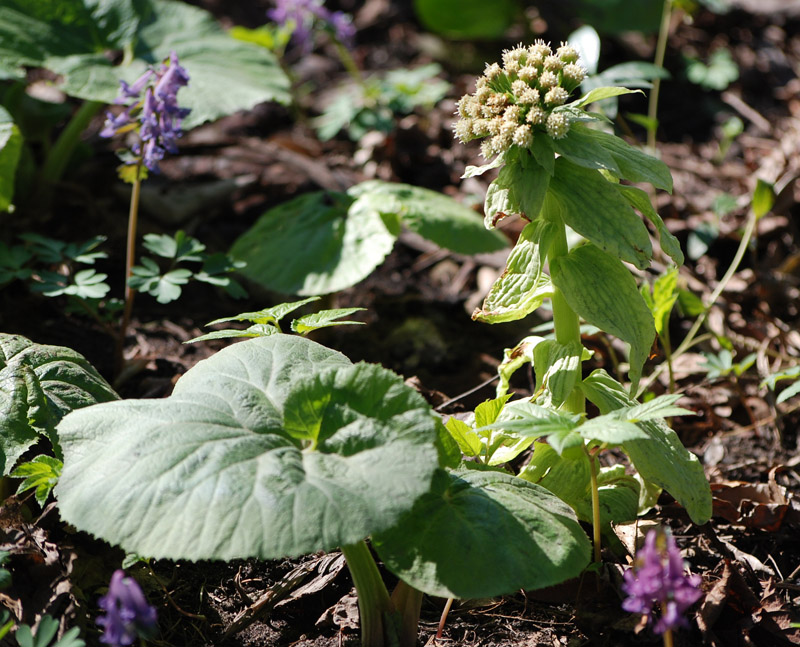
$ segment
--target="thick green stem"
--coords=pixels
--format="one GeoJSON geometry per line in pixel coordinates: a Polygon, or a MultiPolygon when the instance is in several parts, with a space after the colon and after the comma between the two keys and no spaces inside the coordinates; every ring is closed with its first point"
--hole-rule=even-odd
{"type": "Polygon", "coordinates": [[[60,180],[83,133],[91,120],[104,104],[96,101],[86,101],[75,113],[52,147],[42,167],[41,176],[45,186],[43,190],[50,191],[50,187],[60,180]]]}
{"type": "Polygon", "coordinates": [[[663,643],[664,647],[673,647],[673,638],[672,634],[671,629],[667,629],[663,635],[663,643]]]}
{"type": "MultiPolygon", "coordinates": [[[[555,338],[558,343],[565,345],[581,343],[580,324],[579,317],[570,307],[560,290],[554,286],[552,300],[553,315],[555,338]]],[[[563,224],[559,224],[557,233],[549,251],[548,257],[550,261],[568,253],[568,246],[566,238],[566,231],[563,224]]],[[[571,413],[583,413],[585,409],[585,399],[582,393],[578,388],[574,388],[564,403],[563,408],[571,413]]],[[[582,379],[580,373],[576,380],[582,379]]]]}
{"type": "Polygon", "coordinates": [[[124,309],[117,340],[116,357],[116,374],[119,376],[124,366],[124,342],[131,317],[135,290],[129,286],[128,282],[132,276],[132,270],[135,260],[136,238],[138,223],[138,215],[141,186],[141,173],[142,161],[138,160],[135,170],[135,178],[132,189],[127,234],[124,292],[124,309]]]}
{"type": "MultiPolygon", "coordinates": [[[[664,0],[664,4],[661,23],[658,38],[654,63],[658,67],[663,69],[665,54],[672,14],[672,0],[664,0]]],[[[648,147],[651,151],[655,151],[657,128],[657,114],[661,79],[657,78],[653,80],[653,86],[649,97],[648,112],[648,134],[647,143],[648,147]]]]}
{"type": "Polygon", "coordinates": [[[391,599],[368,547],[365,542],[361,541],[341,548],[349,569],[357,592],[362,638],[362,647],[385,647],[385,619],[394,611],[391,599]]]}

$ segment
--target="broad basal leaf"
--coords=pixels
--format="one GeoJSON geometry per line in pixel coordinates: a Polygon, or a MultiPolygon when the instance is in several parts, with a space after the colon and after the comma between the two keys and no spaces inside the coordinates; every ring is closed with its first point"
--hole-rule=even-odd
{"type": "Polygon", "coordinates": [[[0,468],[4,476],[10,472],[19,458],[43,434],[47,435],[58,450],[58,446],[54,433],[55,425],[70,411],[94,404],[117,399],[116,393],[83,356],[69,348],[37,344],[21,336],[0,333],[0,468]]]}
{"type": "Polygon", "coordinates": [[[520,589],[537,589],[553,585],[579,575],[589,560],[589,541],[570,508],[547,490],[505,473],[462,469],[451,474],[438,473],[432,492],[422,498],[396,528],[373,536],[373,545],[390,571],[415,588],[431,595],[460,598],[479,598],[511,593],[520,589]]]}
{"type": "Polygon", "coordinates": [[[316,192],[301,196],[267,211],[252,228],[236,241],[230,251],[231,255],[248,263],[241,273],[267,288],[281,293],[306,295],[330,293],[354,285],[371,273],[383,260],[393,247],[397,232],[390,231],[379,212],[345,195],[316,192]]]}
{"type": "Polygon", "coordinates": [[[652,248],[648,231],[641,219],[619,192],[615,184],[609,181],[597,170],[583,168],[561,157],[556,160],[555,174],[550,183],[549,195],[555,199],[560,207],[560,214],[565,224],[609,254],[643,269],[648,268],[652,254],[652,248]]]}
{"type": "Polygon", "coordinates": [[[555,231],[551,222],[539,218],[524,227],[508,259],[506,269],[492,287],[481,308],[473,313],[472,318],[489,323],[497,323],[521,319],[540,306],[544,299],[552,294],[552,288],[549,278],[544,272],[544,261],[555,231]]]}
{"type": "Polygon", "coordinates": [[[487,231],[477,213],[448,196],[428,189],[405,184],[386,182],[378,180],[371,180],[357,185],[348,190],[349,195],[364,201],[383,215],[391,214],[399,218],[402,225],[441,247],[457,253],[467,255],[497,251],[508,246],[508,239],[498,231],[487,231]]]}
{"type": "Polygon", "coordinates": [[[631,346],[629,375],[634,391],[655,336],[653,316],[638,290],[633,276],[621,262],[592,245],[583,245],[572,250],[565,256],[552,259],[550,266],[552,281],[561,291],[570,307],[588,323],[617,336],[631,346]]]}
{"type": "MultiPolygon", "coordinates": [[[[699,525],[710,519],[712,509],[710,488],[699,459],[683,446],[676,433],[661,419],[639,421],[637,425],[649,438],[626,441],[622,446],[643,478],[665,489],[685,507],[692,520],[699,525]]],[[[624,388],[604,371],[596,370],[580,384],[585,395],[604,414],[626,407],[637,406],[637,402],[629,396],[624,388]]]]}
{"type": "Polygon", "coordinates": [[[130,400],[88,408],[65,418],[57,430],[64,447],[64,467],[57,491],[62,517],[78,527],[135,553],[156,557],[193,559],[251,557],[264,559],[298,555],[355,543],[373,532],[391,529],[429,487],[438,462],[434,419],[425,401],[396,375],[375,365],[352,365],[341,355],[301,337],[277,335],[240,342],[197,364],[178,381],[171,397],[161,400],[130,400]]]}

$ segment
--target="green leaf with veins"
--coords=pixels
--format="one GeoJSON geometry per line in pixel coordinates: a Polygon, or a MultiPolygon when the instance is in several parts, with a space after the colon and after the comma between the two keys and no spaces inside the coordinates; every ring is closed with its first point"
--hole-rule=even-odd
{"type": "Polygon", "coordinates": [[[641,295],[629,270],[617,259],[592,245],[584,245],[570,251],[567,255],[553,259],[550,264],[552,282],[561,290],[570,307],[588,323],[616,336],[631,345],[629,375],[634,392],[641,375],[642,368],[647,358],[655,336],[653,316],[641,295]]]}
{"type": "Polygon", "coordinates": [[[46,501],[59,478],[63,464],[59,459],[45,455],[40,455],[29,461],[21,464],[11,472],[10,477],[23,479],[17,490],[18,495],[31,489],[35,491],[34,495],[40,506],[44,507],[46,501]]]}
{"type": "Polygon", "coordinates": [[[647,268],[653,255],[648,231],[641,219],[617,189],[616,184],[609,182],[598,170],[583,168],[561,157],[556,160],[555,174],[551,181],[548,199],[552,198],[564,223],[604,251],[617,258],[630,263],[641,269],[647,268]]]}
{"type": "MultiPolygon", "coordinates": [[[[710,518],[712,511],[710,488],[701,464],[695,455],[685,448],[675,432],[667,426],[663,419],[657,418],[639,421],[636,425],[647,435],[647,439],[636,439],[624,442],[622,448],[628,455],[642,478],[663,488],[685,507],[692,521],[698,524],[704,523],[710,518]]],[[[587,397],[604,415],[621,408],[641,406],[627,392],[624,387],[602,370],[597,369],[579,385],[587,397]]]]}
{"type": "Polygon", "coordinates": [[[379,556],[391,571],[411,586],[430,595],[461,598],[482,598],[511,593],[520,589],[538,589],[553,585],[579,575],[589,560],[589,541],[569,507],[545,489],[503,472],[462,468],[452,473],[438,472],[432,491],[421,498],[395,529],[374,535],[372,543],[379,556]],[[497,550],[498,537],[503,537],[503,550],[497,550]]]}
{"type": "Polygon", "coordinates": [[[68,348],[36,344],[21,336],[0,333],[0,471],[6,476],[24,452],[36,442],[40,435],[46,435],[59,452],[58,443],[54,431],[56,424],[70,411],[97,403],[118,399],[117,394],[82,355],[68,348]]]}
{"type": "Polygon", "coordinates": [[[64,448],[64,468],[56,492],[62,517],[73,525],[138,554],[179,559],[275,558],[310,553],[360,541],[371,533],[391,529],[428,489],[438,464],[434,418],[423,398],[388,370],[367,364],[352,365],[344,356],[298,336],[275,335],[237,343],[202,361],[181,377],[170,397],[160,400],[128,400],[83,410],[65,418],[57,431],[64,448]]]}
{"type": "Polygon", "coordinates": [[[341,193],[314,192],[305,194],[269,210],[257,221],[255,225],[235,242],[230,251],[232,256],[247,263],[241,274],[269,289],[286,294],[312,295],[334,292],[354,285],[371,273],[392,249],[400,227],[396,222],[387,224],[381,214],[369,204],[341,193]]]}
{"type": "Polygon", "coordinates": [[[340,321],[341,318],[367,309],[358,307],[351,308],[329,309],[302,316],[292,321],[291,330],[304,335],[315,330],[327,327],[343,325],[364,325],[365,322],[353,321],[340,321]]]}
{"type": "Polygon", "coordinates": [[[538,162],[539,156],[547,159],[547,152],[541,152],[537,157],[526,151],[517,152],[513,148],[504,157],[505,164],[487,190],[484,208],[484,224],[487,229],[493,229],[500,218],[514,214],[521,214],[529,220],[534,220],[538,217],[544,203],[552,173],[549,169],[538,162]]]}
{"type": "Polygon", "coordinates": [[[435,191],[406,184],[371,180],[359,184],[348,190],[348,195],[368,201],[371,207],[383,215],[396,217],[403,226],[441,247],[457,253],[467,255],[495,252],[509,246],[507,238],[499,232],[486,230],[478,214],[449,196],[435,191]]]}
{"type": "MultiPolygon", "coordinates": [[[[533,483],[540,485],[550,491],[573,508],[581,521],[592,522],[591,480],[589,459],[583,452],[570,459],[562,457],[549,445],[537,442],[528,465],[521,470],[519,477],[533,483]]],[[[600,499],[600,524],[605,535],[611,532],[610,523],[621,523],[634,520],[637,516],[640,486],[634,477],[626,474],[624,465],[616,465],[611,467],[600,467],[598,475],[598,491],[600,499]]]]}
{"type": "Polygon", "coordinates": [[[555,231],[554,225],[543,219],[538,219],[525,226],[509,256],[505,270],[498,280],[493,285],[485,299],[481,309],[474,312],[471,318],[490,323],[497,323],[516,320],[523,318],[540,306],[544,299],[552,294],[552,286],[549,278],[544,271],[545,258],[552,242],[555,231]]]}

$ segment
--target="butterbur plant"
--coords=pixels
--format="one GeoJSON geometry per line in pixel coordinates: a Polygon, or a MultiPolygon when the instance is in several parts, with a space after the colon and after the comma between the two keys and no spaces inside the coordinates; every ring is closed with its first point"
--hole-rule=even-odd
{"type": "MultiPolygon", "coordinates": [[[[549,586],[577,576],[589,562],[590,545],[571,508],[544,488],[501,471],[480,469],[462,461],[460,452],[424,399],[398,376],[377,365],[351,363],[344,356],[302,337],[275,333],[236,343],[192,367],[177,383],[171,397],[159,400],[130,400],[73,411],[59,427],[58,436],[64,450],[64,467],[55,492],[64,519],[133,553],[156,558],[185,559],[283,558],[339,548],[344,554],[358,594],[363,646],[416,645],[422,593],[448,598],[478,598],[549,586]],[[390,596],[366,542],[367,538],[387,568],[400,579],[390,596]],[[506,538],[502,550],[497,550],[497,536],[506,538]]],[[[267,313],[247,313],[247,321],[267,317],[267,313]]]]}
{"type": "Polygon", "coordinates": [[[624,610],[645,615],[654,632],[663,635],[664,647],[671,647],[673,643],[672,630],[689,626],[685,615],[688,609],[703,596],[700,590],[701,579],[699,575],[686,573],[683,559],[674,539],[669,531],[651,530],[647,535],[643,546],[637,552],[634,565],[624,573],[623,590],[627,596],[622,605],[624,610]]]}
{"type": "MultiPolygon", "coordinates": [[[[666,166],[615,136],[590,126],[608,119],[585,108],[596,101],[633,92],[621,87],[597,87],[578,99],[568,100],[586,75],[575,49],[566,43],[554,51],[540,40],[530,47],[519,46],[503,52],[502,65],[492,62],[476,83],[475,92],[460,99],[454,131],[462,143],[482,138],[481,153],[490,163],[466,169],[466,178],[500,167],[499,173],[486,192],[485,225],[491,229],[504,217],[516,213],[530,222],[523,228],[506,268],[472,318],[491,324],[523,318],[549,299],[552,305],[554,338],[529,338],[525,359],[533,364],[537,385],[530,403],[508,403],[490,427],[497,431],[507,420],[513,433],[503,444],[520,446],[519,434],[531,442],[546,435],[557,456],[548,455],[548,469],[538,469],[534,461],[526,468],[528,477],[538,482],[559,463],[573,480],[586,478],[591,495],[596,561],[600,560],[600,499],[597,454],[608,447],[621,447],[644,479],[670,491],[687,509],[693,521],[704,523],[711,514],[710,491],[699,462],[681,444],[674,432],[657,416],[638,417],[634,395],[656,333],[653,316],[625,262],[644,271],[654,257],[649,232],[637,212],[649,219],[660,238],[662,251],[680,265],[684,259],[680,248],[651,204],[647,192],[628,183],[648,183],[657,189],[672,190],[672,178],[666,166]],[[629,343],[629,390],[601,369],[584,378],[581,363],[592,355],[581,345],[581,320],[629,343]],[[613,412],[627,424],[593,425],[584,424],[587,397],[605,415],[613,412]],[[581,240],[570,246],[566,235],[571,229],[581,240]]],[[[522,362],[516,360],[504,366],[503,384],[522,362]]],[[[547,486],[557,493],[562,490],[555,479],[547,486]]]]}

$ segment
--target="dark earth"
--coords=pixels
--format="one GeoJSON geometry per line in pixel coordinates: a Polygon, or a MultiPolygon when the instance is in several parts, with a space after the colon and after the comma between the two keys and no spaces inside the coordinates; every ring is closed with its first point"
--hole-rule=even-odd
{"type": "MultiPolygon", "coordinates": [[[[702,576],[704,597],[690,611],[690,628],[675,635],[677,646],[768,647],[800,643],[800,617],[799,398],[776,404],[775,393],[758,385],[767,374],[799,363],[800,231],[800,4],[792,0],[736,0],[725,15],[699,8],[691,21],[678,11],[673,18],[665,63],[673,78],[662,85],[658,150],[676,180],[674,193],[657,195],[658,210],[686,249],[691,234],[711,225],[719,231],[702,254],[689,258],[679,274],[685,286],[706,300],[728,267],[739,244],[757,177],[773,183],[778,197],[771,212],[759,221],[754,242],[709,316],[704,341],[676,360],[676,378],[685,406],[699,415],[672,420],[682,440],[703,462],[715,496],[715,517],[700,528],[666,494],[639,524],[668,523],[691,568],[702,576]],[[739,69],[739,78],[722,91],[704,89],[686,79],[684,56],[707,60],[711,52],[727,47],[739,69]],[[755,364],[741,375],[707,376],[699,352],[719,352],[718,336],[732,340],[737,359],[755,352],[755,364]],[[721,151],[722,125],[736,115],[745,130],[721,151]],[[734,197],[728,213],[714,212],[721,193],[734,197]]],[[[460,180],[465,165],[479,163],[477,146],[456,144],[450,131],[455,104],[487,61],[498,60],[501,49],[538,37],[557,43],[578,26],[568,7],[527,7],[524,20],[500,42],[443,41],[420,26],[411,3],[397,0],[342,0],[327,5],[353,14],[358,34],[353,56],[366,73],[439,61],[452,92],[432,110],[401,117],[393,133],[356,144],[343,135],[321,144],[306,120],[297,121],[287,108],[268,103],[185,134],[179,155],[163,161],[163,175],[147,182],[139,233],[185,231],[222,252],[268,208],[313,189],[341,190],[371,177],[418,185],[479,202],[491,177],[460,180]]],[[[542,319],[496,326],[472,322],[469,316],[503,266],[504,257],[468,258],[449,254],[404,234],[387,260],[365,281],[326,300],[326,307],[365,307],[364,325],[317,332],[313,338],[356,359],[380,363],[412,381],[445,415],[469,410],[493,394],[493,384],[471,391],[492,378],[503,353],[542,319]]],[[[159,612],[161,633],[154,645],[211,645],[226,647],[359,645],[357,612],[350,577],[336,553],[280,562],[182,563],[159,561],[131,567],[159,612]]],[[[455,603],[440,638],[434,637],[445,600],[424,599],[419,644],[505,646],[660,645],[662,640],[620,608],[624,556],[606,553],[604,570],[553,589],[455,603]]],[[[89,646],[98,644],[97,599],[124,553],[63,525],[53,504],[41,511],[31,496],[9,497],[0,511],[0,548],[10,550],[14,586],[0,594],[0,604],[31,625],[45,612],[59,618],[64,628],[78,625],[89,646]]],[[[182,342],[202,334],[207,321],[293,299],[248,284],[249,299],[237,302],[204,284],[189,285],[180,300],[163,306],[140,294],[124,349],[140,369],[117,387],[122,397],[165,397],[180,374],[224,346],[224,340],[185,346],[182,342]]],[[[63,180],[53,212],[22,211],[4,227],[72,240],[103,232],[109,257],[99,268],[109,274],[114,294],[120,294],[128,193],[116,179],[114,151],[99,137],[100,117],[84,135],[95,152],[63,180]]],[[[21,284],[0,291],[0,330],[79,351],[110,380],[113,372],[114,337],[92,320],[64,312],[63,301],[32,296],[21,284]]],[[[309,56],[289,50],[286,62],[308,90],[306,113],[319,114],[326,89],[346,73],[324,42],[309,56]]],[[[623,61],[654,60],[655,35],[627,34],[604,36],[600,69],[623,61]]],[[[195,0],[226,25],[263,25],[268,1],[195,0]]],[[[645,98],[624,96],[617,126],[630,142],[644,143],[645,131],[624,115],[647,112],[645,98]]],[[[587,338],[596,365],[614,371],[605,339],[587,338]]],[[[675,313],[670,324],[674,348],[694,320],[675,313]]],[[[512,386],[521,394],[530,393],[530,376],[520,370],[512,386]]],[[[659,394],[667,388],[663,370],[649,387],[659,394]]],[[[654,356],[644,375],[663,365],[664,356],[654,356]]],[[[519,222],[503,226],[510,239],[519,231],[519,222]]]]}

